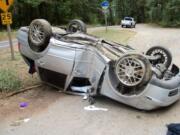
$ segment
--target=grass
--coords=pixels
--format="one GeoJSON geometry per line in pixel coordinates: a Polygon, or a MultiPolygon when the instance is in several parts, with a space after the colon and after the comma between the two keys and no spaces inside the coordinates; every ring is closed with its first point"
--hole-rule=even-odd
{"type": "Polygon", "coordinates": [[[32,76],[33,75],[28,74],[28,67],[25,63],[20,54],[18,51],[18,49],[16,45],[15,48],[15,59],[13,62],[11,59],[10,49],[9,48],[3,49],[0,50],[0,92],[4,93],[9,92],[17,91],[17,90],[31,86],[32,86],[39,83],[40,82],[36,74],[32,76]]]}
{"type": "Polygon", "coordinates": [[[5,92],[14,91],[20,89],[21,83],[21,81],[17,75],[15,71],[7,69],[2,69],[4,70],[0,70],[0,90],[1,92],[5,92]]]}
{"type": "Polygon", "coordinates": [[[105,30],[106,29],[100,29],[94,30],[89,32],[89,34],[91,34],[95,36],[104,38],[108,40],[117,42],[123,44],[127,44],[130,38],[133,38],[131,37],[135,36],[136,32],[128,30],[124,30],[111,28],[108,28],[107,34],[105,30]]]}
{"type": "MultiPolygon", "coordinates": [[[[7,31],[0,31],[0,41],[8,40],[7,31]]],[[[16,38],[17,31],[15,30],[14,29],[11,33],[12,39],[16,38]]]]}

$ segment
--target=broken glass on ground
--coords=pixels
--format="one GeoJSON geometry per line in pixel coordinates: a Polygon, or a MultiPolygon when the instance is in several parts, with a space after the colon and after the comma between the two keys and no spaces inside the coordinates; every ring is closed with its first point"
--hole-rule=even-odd
{"type": "Polygon", "coordinates": [[[20,119],[11,123],[10,126],[19,126],[24,123],[26,123],[30,121],[30,118],[22,118],[24,119],[20,119]]]}
{"type": "Polygon", "coordinates": [[[88,105],[90,106],[84,107],[84,110],[89,111],[108,111],[108,109],[106,108],[100,108],[93,105],[88,105]]]}

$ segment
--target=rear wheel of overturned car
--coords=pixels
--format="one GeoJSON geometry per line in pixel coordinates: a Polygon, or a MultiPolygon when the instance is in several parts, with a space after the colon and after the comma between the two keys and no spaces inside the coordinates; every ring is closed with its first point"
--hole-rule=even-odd
{"type": "Polygon", "coordinates": [[[71,33],[74,33],[78,32],[87,33],[87,31],[86,24],[82,21],[77,19],[73,19],[75,20],[70,21],[68,27],[67,26],[67,31],[71,33]]]}
{"type": "Polygon", "coordinates": [[[132,54],[126,54],[119,59],[116,63],[115,70],[116,75],[122,85],[128,87],[139,87],[148,83],[152,76],[151,64],[150,63],[144,56],[139,54],[134,53],[132,54]]]}
{"type": "Polygon", "coordinates": [[[161,64],[165,65],[166,68],[169,68],[170,64],[171,66],[172,60],[172,55],[170,51],[166,48],[161,46],[153,46],[155,47],[151,47],[146,53],[146,55],[153,56],[159,56],[161,57],[157,60],[150,61],[153,66],[156,66],[157,64],[161,64]]]}
{"type": "Polygon", "coordinates": [[[51,26],[48,21],[47,21],[43,19],[37,19],[32,21],[29,27],[28,38],[29,45],[32,50],[36,52],[40,52],[44,51],[47,47],[49,43],[50,39],[52,35],[52,30],[51,26]]]}

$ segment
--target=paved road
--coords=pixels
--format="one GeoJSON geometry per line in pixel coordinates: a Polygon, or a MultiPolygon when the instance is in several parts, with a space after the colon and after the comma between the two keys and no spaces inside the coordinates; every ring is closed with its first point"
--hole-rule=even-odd
{"type": "Polygon", "coordinates": [[[143,24],[139,25],[137,25],[137,27],[138,28],[134,29],[137,33],[134,38],[131,39],[129,43],[132,46],[136,48],[136,49],[141,51],[144,52],[149,48],[152,46],[159,45],[163,46],[167,48],[171,51],[173,58],[174,63],[176,63],[179,67],[180,65],[180,59],[179,61],[180,55],[180,29],[170,28],[164,28],[154,27],[149,25],[143,24]]]}
{"type": "MultiPolygon", "coordinates": [[[[0,41],[0,49],[3,48],[9,47],[9,41],[0,41]]],[[[13,45],[17,45],[17,40],[15,38],[13,41],[13,45]]]]}
{"type": "MultiPolygon", "coordinates": [[[[49,87],[47,91],[44,87],[39,93],[37,89],[33,92],[29,91],[31,93],[26,94],[18,96],[18,99],[12,99],[10,104],[0,105],[1,109],[2,108],[6,107],[9,113],[3,114],[7,117],[2,118],[0,122],[0,135],[166,135],[166,124],[180,122],[180,102],[178,102],[172,106],[165,109],[158,110],[150,112],[145,112],[134,109],[122,104],[113,101],[106,98],[98,98],[95,105],[98,107],[108,108],[108,112],[100,111],[89,112],[82,109],[89,104],[81,99],[83,97],[76,96],[66,95],[62,93],[56,93],[49,87]],[[19,110],[18,103],[24,101],[29,100],[29,107],[24,110],[19,110]],[[16,125],[12,125],[12,122],[24,117],[26,118],[30,118],[29,122],[16,125]],[[16,103],[14,107],[10,105],[12,103],[16,103]],[[26,95],[26,100],[23,98],[26,95]],[[27,96],[29,97],[27,100],[27,96]]],[[[137,29],[127,29],[137,31],[137,35],[131,39],[129,43],[139,50],[144,51],[151,46],[162,43],[162,45],[170,48],[173,53],[174,59],[177,63],[180,54],[178,50],[180,45],[180,29],[165,29],[156,27],[152,27],[147,25],[137,25],[137,29]]]]}

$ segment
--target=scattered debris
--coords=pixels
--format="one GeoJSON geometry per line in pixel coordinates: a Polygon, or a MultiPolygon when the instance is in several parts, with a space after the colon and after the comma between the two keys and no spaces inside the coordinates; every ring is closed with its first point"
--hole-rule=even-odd
{"type": "Polygon", "coordinates": [[[20,119],[16,121],[12,122],[13,123],[9,125],[11,126],[20,126],[21,124],[29,122],[31,120],[28,118],[24,118],[26,119],[20,119]]]}
{"type": "Polygon", "coordinates": [[[93,106],[95,105],[91,105],[83,108],[85,109],[83,110],[92,111],[108,111],[108,109],[106,108],[100,108],[93,106]]]}
{"type": "Polygon", "coordinates": [[[93,88],[91,87],[93,86],[87,86],[81,87],[71,86],[71,89],[76,92],[80,92],[87,93],[89,89],[93,88]]]}
{"type": "Polygon", "coordinates": [[[27,102],[24,102],[20,103],[19,107],[20,105],[20,108],[25,108],[29,105],[28,104],[27,102]]]}
{"type": "Polygon", "coordinates": [[[26,123],[30,121],[30,120],[31,119],[27,118],[22,121],[25,123],[26,123]]]}
{"type": "Polygon", "coordinates": [[[85,94],[83,97],[83,100],[87,100],[88,99],[88,95],[85,94]]]}
{"type": "Polygon", "coordinates": [[[91,96],[88,96],[88,101],[90,105],[96,104],[95,103],[95,98],[91,96]]]}
{"type": "Polygon", "coordinates": [[[141,116],[139,115],[136,116],[137,119],[141,119],[141,116]]]}

